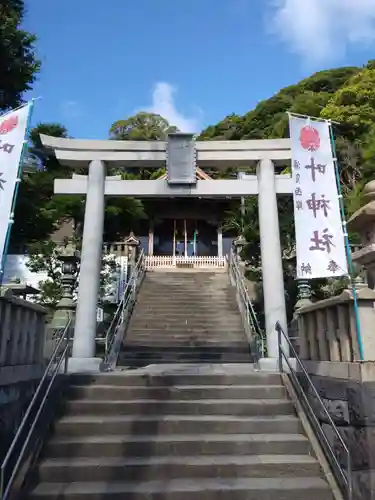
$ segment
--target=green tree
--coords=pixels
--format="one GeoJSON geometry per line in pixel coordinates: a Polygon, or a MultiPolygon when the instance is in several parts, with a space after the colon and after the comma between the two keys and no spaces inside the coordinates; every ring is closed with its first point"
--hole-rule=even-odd
{"type": "Polygon", "coordinates": [[[321,113],[321,117],[337,121],[340,125],[340,133],[350,140],[357,140],[363,137],[371,131],[375,121],[375,69],[370,69],[366,68],[353,76],[346,84],[335,93],[321,113]]]}
{"type": "Polygon", "coordinates": [[[2,0],[0,4],[0,110],[5,111],[20,105],[22,98],[22,94],[26,91],[30,90],[40,67],[40,63],[35,56],[34,47],[36,37],[32,34],[25,31],[20,28],[25,14],[24,0],[2,0]]]}
{"type": "MultiPolygon", "coordinates": [[[[30,152],[33,156],[40,169],[32,172],[26,168],[20,184],[15,211],[15,220],[11,235],[11,248],[17,249],[33,242],[44,241],[54,232],[65,217],[74,217],[82,204],[82,200],[78,197],[54,197],[54,178],[59,177],[68,177],[71,173],[70,169],[60,166],[54,155],[43,150],[38,134],[42,133],[58,137],[67,137],[67,130],[63,126],[54,123],[50,124],[43,123],[36,126],[30,133],[30,152]]],[[[25,163],[30,166],[29,156],[25,163]]]]}
{"type": "MultiPolygon", "coordinates": [[[[112,124],[110,131],[110,138],[116,140],[151,141],[165,141],[169,133],[179,132],[178,128],[169,124],[168,120],[157,114],[144,112],[140,112],[135,115],[123,120],[119,120],[112,124]]],[[[112,173],[120,173],[124,179],[156,179],[164,173],[165,169],[129,168],[112,173]]]]}
{"type": "Polygon", "coordinates": [[[110,127],[110,135],[111,139],[120,140],[149,141],[164,141],[169,133],[177,132],[178,128],[169,124],[168,120],[157,114],[144,112],[140,112],[124,120],[118,120],[110,127]]]}

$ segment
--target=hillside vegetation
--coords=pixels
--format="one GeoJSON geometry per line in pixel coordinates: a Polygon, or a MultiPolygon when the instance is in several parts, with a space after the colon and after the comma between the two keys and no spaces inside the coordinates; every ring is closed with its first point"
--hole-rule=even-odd
{"type": "MultiPolygon", "coordinates": [[[[345,202],[348,216],[361,205],[361,190],[367,181],[373,178],[375,159],[375,61],[370,61],[365,67],[345,67],[319,72],[294,85],[282,89],[275,95],[261,102],[252,110],[243,115],[230,114],[217,124],[208,127],[199,135],[198,140],[232,140],[281,138],[289,136],[287,111],[333,120],[345,202]]],[[[12,237],[12,248],[36,243],[39,253],[41,242],[47,239],[63,220],[73,218],[79,239],[82,227],[84,199],[79,197],[53,196],[53,182],[55,178],[69,176],[69,171],[58,164],[56,160],[41,149],[38,133],[43,132],[51,135],[67,137],[69,132],[60,124],[40,124],[30,133],[31,149],[34,159],[38,157],[43,170],[25,176],[21,184],[12,237]]],[[[163,117],[142,112],[109,125],[109,138],[124,140],[165,140],[167,132],[174,129],[163,117]]],[[[260,280],[261,270],[257,208],[257,200],[254,196],[246,201],[245,221],[241,216],[239,209],[234,208],[225,224],[228,229],[243,230],[247,243],[243,255],[248,263],[251,272],[260,280]]],[[[138,200],[120,198],[107,200],[105,234],[106,241],[121,239],[131,228],[136,229],[138,220],[147,216],[147,208],[138,200]]],[[[292,198],[288,196],[279,198],[280,226],[285,267],[289,304],[294,304],[295,287],[293,277],[293,266],[288,258],[293,254],[294,242],[293,211],[292,198]]],[[[125,178],[155,178],[162,171],[128,169],[118,172],[125,178]]],[[[316,289],[318,296],[322,287],[318,284],[316,289]]]]}

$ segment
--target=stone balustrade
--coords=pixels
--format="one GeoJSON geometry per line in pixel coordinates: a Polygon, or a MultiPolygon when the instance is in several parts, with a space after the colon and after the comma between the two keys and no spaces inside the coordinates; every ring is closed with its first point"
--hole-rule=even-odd
{"type": "MultiPolygon", "coordinates": [[[[354,362],[360,360],[353,295],[352,290],[344,290],[341,295],[304,306],[298,309],[297,316],[300,356],[302,360],[343,362],[354,362]]],[[[364,361],[370,361],[375,360],[375,291],[365,287],[357,288],[357,299],[361,334],[364,350],[364,361]]]]}
{"type": "Polygon", "coordinates": [[[44,356],[44,350],[47,310],[40,306],[12,296],[10,290],[5,290],[5,296],[0,296],[0,462],[4,455],[21,421],[22,417],[42,375],[46,364],[44,356]]]}
{"type": "Polygon", "coordinates": [[[45,329],[47,313],[46,309],[36,304],[11,296],[6,296],[0,297],[0,368],[7,367],[26,366],[44,364],[43,351],[44,351],[45,329]]]}

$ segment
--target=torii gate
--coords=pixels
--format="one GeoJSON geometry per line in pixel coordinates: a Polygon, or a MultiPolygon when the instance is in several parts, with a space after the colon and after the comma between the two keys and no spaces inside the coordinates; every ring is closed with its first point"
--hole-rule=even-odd
{"type": "Polygon", "coordinates": [[[278,342],[275,324],[278,320],[285,330],[287,325],[277,202],[277,194],[290,194],[294,191],[290,175],[275,175],[274,165],[290,166],[291,152],[289,139],[226,141],[194,141],[192,134],[170,134],[167,142],[157,141],[129,141],[64,139],[41,135],[43,145],[53,151],[61,164],[74,168],[88,168],[88,175],[73,175],[71,179],[55,179],[54,194],[86,195],[86,199],[77,310],[73,347],[70,369],[74,371],[90,371],[98,369],[101,360],[95,359],[96,312],[100,282],[105,196],[166,197],[240,198],[258,194],[259,218],[263,285],[268,355],[274,365],[278,354],[278,342]],[[167,179],[149,180],[121,180],[121,176],[106,176],[106,167],[167,167],[167,179]],[[196,180],[196,167],[223,169],[234,167],[247,167],[257,164],[257,175],[242,175],[236,180],[196,180]]]}

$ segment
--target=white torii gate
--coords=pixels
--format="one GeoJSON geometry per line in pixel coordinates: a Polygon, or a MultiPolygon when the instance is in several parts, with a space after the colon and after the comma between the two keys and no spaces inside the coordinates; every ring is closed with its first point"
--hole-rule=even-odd
{"type": "Polygon", "coordinates": [[[73,175],[72,179],[56,179],[54,189],[55,194],[86,195],[86,200],[77,309],[72,358],[70,367],[71,371],[90,371],[98,369],[101,360],[95,358],[96,311],[100,281],[105,196],[160,197],[240,198],[258,194],[259,218],[264,301],[268,354],[271,364],[276,366],[276,359],[278,355],[278,342],[275,324],[278,320],[286,332],[287,327],[277,201],[277,194],[291,194],[293,189],[292,178],[288,175],[274,175],[274,165],[290,166],[291,154],[289,139],[228,141],[194,141],[189,134],[174,134],[175,141],[128,141],[64,139],[41,135],[42,142],[45,147],[53,150],[60,164],[74,168],[88,168],[88,175],[73,175]],[[169,165],[169,180],[121,180],[121,176],[106,176],[106,167],[137,167],[158,168],[169,165]],[[232,167],[247,167],[257,164],[257,175],[241,175],[238,180],[193,180],[192,167],[225,169],[232,167]],[[184,158],[180,161],[181,153],[184,158]]]}

